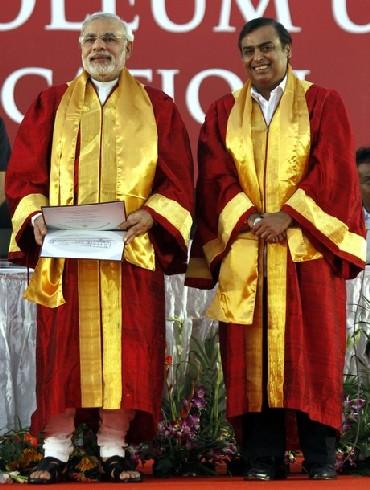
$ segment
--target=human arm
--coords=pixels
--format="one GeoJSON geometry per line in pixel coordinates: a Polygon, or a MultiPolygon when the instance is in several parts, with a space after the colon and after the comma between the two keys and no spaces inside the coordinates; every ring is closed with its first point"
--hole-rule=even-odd
{"type": "Polygon", "coordinates": [[[284,205],[281,210],[290,215],[315,247],[331,265],[333,269],[339,276],[347,278],[356,276],[364,265],[365,251],[365,233],[357,172],[354,160],[354,149],[349,121],[342,101],[336,92],[313,86],[308,90],[306,97],[310,115],[311,137],[311,145],[307,170],[297,189],[284,205]]]}
{"type": "Polygon", "coordinates": [[[241,232],[246,231],[248,219],[259,211],[242,189],[233,159],[226,147],[227,120],[235,101],[234,97],[230,94],[211,105],[199,135],[198,156],[199,173],[197,187],[196,222],[196,229],[186,281],[188,285],[201,288],[212,288],[218,279],[218,272],[222,261],[241,232]]]}
{"type": "MultiPolygon", "coordinates": [[[[151,194],[141,209],[151,216],[154,225],[149,228],[149,236],[156,252],[156,258],[163,271],[168,274],[184,272],[186,267],[188,245],[192,218],[194,191],[193,173],[194,169],[189,140],[187,132],[178,110],[170,97],[157,90],[147,87],[146,89],[153,105],[153,110],[157,125],[158,141],[158,161],[151,194]]],[[[145,218],[146,226],[150,226],[151,222],[145,218]]]]}
{"type": "Polygon", "coordinates": [[[63,85],[58,87],[54,87],[40,94],[27,112],[19,128],[14,144],[6,175],[5,189],[13,226],[13,233],[11,239],[8,258],[20,264],[34,266],[38,255],[38,249],[31,220],[34,215],[40,212],[41,207],[48,204],[49,186],[49,163],[55,113],[61,97],[67,86],[63,85]]]}

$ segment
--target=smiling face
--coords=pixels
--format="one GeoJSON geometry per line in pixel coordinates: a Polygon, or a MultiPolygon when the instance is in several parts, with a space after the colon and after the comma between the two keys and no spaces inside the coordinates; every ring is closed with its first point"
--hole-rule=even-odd
{"type": "Polygon", "coordinates": [[[245,36],[241,41],[241,47],[242,59],[248,75],[255,89],[268,99],[272,90],[279,84],[286,74],[289,59],[291,58],[291,47],[289,44],[282,46],[279,36],[275,28],[270,25],[265,25],[254,30],[245,36]]]}
{"type": "Polygon", "coordinates": [[[121,24],[114,19],[101,19],[92,20],[85,28],[80,37],[83,67],[93,78],[99,81],[110,81],[116,79],[124,67],[126,61],[132,53],[132,42],[127,41],[121,24]]]}

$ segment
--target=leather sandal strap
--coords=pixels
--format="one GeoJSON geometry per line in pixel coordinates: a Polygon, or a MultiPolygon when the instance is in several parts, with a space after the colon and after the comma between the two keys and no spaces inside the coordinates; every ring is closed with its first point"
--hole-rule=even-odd
{"type": "Polygon", "coordinates": [[[44,483],[48,482],[52,483],[62,480],[63,473],[66,467],[66,463],[59,460],[59,459],[52,457],[45,457],[38,463],[32,472],[29,478],[29,483],[44,483]],[[51,478],[33,478],[31,475],[36,472],[48,472],[51,478]]]}
{"type": "Polygon", "coordinates": [[[103,470],[105,475],[110,481],[121,482],[126,482],[133,481],[131,482],[141,481],[142,478],[140,473],[136,471],[136,468],[134,464],[129,458],[125,458],[120,456],[112,456],[106,460],[103,464],[103,470]],[[125,478],[121,479],[121,473],[125,473],[126,471],[130,478],[125,478]],[[135,471],[135,475],[131,475],[129,474],[135,471]]]}

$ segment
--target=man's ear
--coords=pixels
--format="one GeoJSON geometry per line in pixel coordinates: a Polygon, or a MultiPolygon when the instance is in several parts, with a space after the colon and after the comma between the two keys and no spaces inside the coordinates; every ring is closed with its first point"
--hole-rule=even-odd
{"type": "Polygon", "coordinates": [[[288,44],[286,45],[286,49],[288,60],[290,60],[292,56],[292,46],[288,44]]]}
{"type": "Polygon", "coordinates": [[[125,51],[126,49],[126,59],[130,58],[132,54],[133,48],[133,43],[132,41],[128,41],[126,44],[125,51]]]}

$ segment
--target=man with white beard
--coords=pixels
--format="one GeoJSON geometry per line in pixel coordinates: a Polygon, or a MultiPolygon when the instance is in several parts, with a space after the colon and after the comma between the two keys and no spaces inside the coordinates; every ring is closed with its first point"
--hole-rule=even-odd
{"type": "Polygon", "coordinates": [[[117,15],[95,12],[83,22],[80,39],[84,71],[70,83],[52,87],[41,93],[24,118],[17,136],[7,175],[6,192],[13,219],[13,233],[9,253],[9,260],[36,268],[25,296],[38,304],[37,367],[37,408],[32,417],[32,431],[45,433],[44,458],[29,477],[29,483],[48,483],[60,481],[67,473],[67,463],[73,448],[71,441],[76,408],[99,408],[100,422],[97,438],[102,462],[103,479],[114,481],[141,481],[141,474],[133,470],[126,451],[127,442],[138,442],[153,437],[159,419],[165,354],[164,303],[164,274],[184,272],[186,262],[193,194],[193,165],[187,133],[173,101],[162,92],[139,83],[128,73],[124,63],[132,55],[133,36],[126,24],[117,15]],[[47,231],[40,211],[42,206],[87,204],[123,200],[128,217],[120,226],[127,232],[124,256],[122,262],[68,259],[38,259],[39,248],[47,231]]]}

